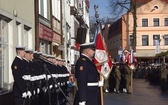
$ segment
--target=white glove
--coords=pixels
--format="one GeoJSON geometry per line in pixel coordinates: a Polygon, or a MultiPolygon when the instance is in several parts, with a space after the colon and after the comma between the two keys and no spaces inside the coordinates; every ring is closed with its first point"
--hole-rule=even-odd
{"type": "Polygon", "coordinates": [[[47,92],[47,88],[43,87],[42,90],[45,92],[47,92]]]}
{"type": "Polygon", "coordinates": [[[98,86],[101,87],[104,85],[104,78],[102,78],[102,80],[98,82],[98,86]]]}
{"type": "Polygon", "coordinates": [[[37,94],[39,94],[40,90],[41,89],[37,88],[37,94]]]}
{"type": "Polygon", "coordinates": [[[84,100],[83,102],[79,102],[79,105],[85,105],[86,103],[84,100]]]}
{"type": "Polygon", "coordinates": [[[57,84],[55,84],[55,87],[57,87],[57,84]]]}
{"type": "Polygon", "coordinates": [[[36,93],[34,89],[33,93],[35,96],[36,93]]]}
{"type": "Polygon", "coordinates": [[[50,90],[53,86],[51,85],[49,86],[50,90]]]}
{"type": "Polygon", "coordinates": [[[47,75],[48,79],[52,78],[51,77],[51,75],[47,75]]]}
{"type": "Polygon", "coordinates": [[[22,98],[26,98],[27,96],[26,92],[22,93],[22,98]]]}
{"type": "Polygon", "coordinates": [[[28,91],[27,94],[28,97],[30,98],[32,95],[30,91],[28,91]]]}

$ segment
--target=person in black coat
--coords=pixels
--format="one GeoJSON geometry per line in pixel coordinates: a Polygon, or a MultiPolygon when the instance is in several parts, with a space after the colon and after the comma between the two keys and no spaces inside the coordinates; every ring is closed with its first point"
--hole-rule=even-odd
{"type": "Polygon", "coordinates": [[[24,71],[26,67],[24,66],[23,59],[25,52],[25,47],[21,46],[17,46],[16,49],[17,56],[15,58],[11,66],[13,76],[14,80],[13,90],[15,101],[15,105],[23,105],[24,103],[24,97],[25,99],[27,95],[26,94],[25,87],[26,89],[26,84],[23,78],[21,77],[24,75],[24,71]]]}
{"type": "Polygon", "coordinates": [[[86,44],[81,44],[80,49],[81,53],[80,57],[77,61],[75,68],[75,76],[77,80],[77,90],[74,101],[74,105],[100,105],[100,100],[99,89],[99,85],[100,87],[98,80],[99,82],[99,77],[96,66],[95,65],[92,61],[93,57],[94,57],[95,49],[94,43],[87,43],[89,44],[84,43],[86,44]]]}

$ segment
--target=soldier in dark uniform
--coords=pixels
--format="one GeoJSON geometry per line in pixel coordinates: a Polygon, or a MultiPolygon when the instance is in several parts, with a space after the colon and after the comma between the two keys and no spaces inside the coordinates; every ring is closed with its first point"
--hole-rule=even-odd
{"type": "Polygon", "coordinates": [[[81,53],[80,57],[77,61],[75,69],[75,76],[77,80],[77,90],[74,102],[74,105],[100,105],[99,88],[100,85],[98,81],[99,76],[95,65],[92,61],[92,60],[94,56],[95,50],[94,43],[85,44],[87,43],[83,44],[81,44],[80,49],[81,53]]]}
{"type": "Polygon", "coordinates": [[[15,58],[11,66],[13,76],[14,80],[13,90],[14,94],[15,101],[15,105],[23,105],[24,103],[24,98],[28,97],[27,96],[27,94],[25,90],[26,84],[23,78],[22,77],[24,74],[25,67],[23,62],[23,58],[25,53],[25,47],[21,46],[17,46],[16,49],[17,56],[15,58]]]}
{"type": "Polygon", "coordinates": [[[31,101],[30,99],[32,95],[31,90],[31,81],[30,80],[31,74],[30,61],[32,58],[31,54],[33,53],[33,50],[27,49],[24,51],[26,52],[23,59],[23,62],[26,68],[24,71],[25,71],[23,77],[24,81],[25,79],[26,85],[26,89],[25,90],[27,94],[27,96],[25,100],[26,105],[30,105],[31,101]]]}

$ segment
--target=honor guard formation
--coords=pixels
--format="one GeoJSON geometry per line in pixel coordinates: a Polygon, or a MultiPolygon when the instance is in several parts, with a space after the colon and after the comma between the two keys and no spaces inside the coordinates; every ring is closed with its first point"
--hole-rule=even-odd
{"type": "Polygon", "coordinates": [[[16,52],[17,56],[15,57],[13,62],[11,66],[14,80],[13,90],[15,101],[15,105],[66,105],[67,101],[66,97],[68,93],[68,86],[70,73],[65,65],[65,60],[55,58],[54,56],[44,54],[40,52],[33,52],[33,50],[27,49],[23,46],[17,46],[16,48],[16,52]]]}

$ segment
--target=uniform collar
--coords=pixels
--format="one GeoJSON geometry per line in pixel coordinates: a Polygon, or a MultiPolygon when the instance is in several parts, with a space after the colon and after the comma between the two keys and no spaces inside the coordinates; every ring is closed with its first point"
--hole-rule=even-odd
{"type": "Polygon", "coordinates": [[[91,60],[87,55],[82,53],[81,55],[85,56],[86,57],[91,61],[91,60]]]}
{"type": "Polygon", "coordinates": [[[22,59],[26,60],[28,62],[30,61],[25,58],[22,59]]]}
{"type": "Polygon", "coordinates": [[[22,60],[24,60],[19,56],[17,54],[16,58],[17,57],[22,60]]]}

